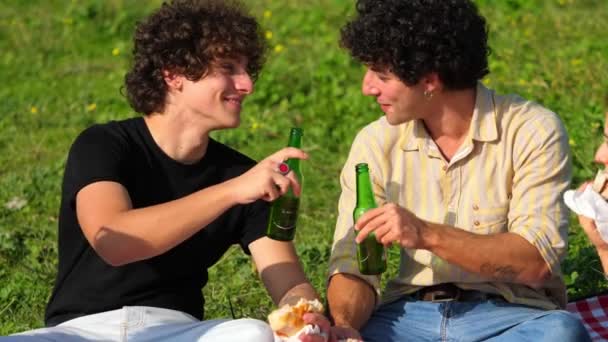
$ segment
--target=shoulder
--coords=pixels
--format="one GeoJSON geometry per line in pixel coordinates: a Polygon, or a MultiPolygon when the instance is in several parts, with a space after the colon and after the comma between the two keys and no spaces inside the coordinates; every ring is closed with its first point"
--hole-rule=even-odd
{"type": "Polygon", "coordinates": [[[136,129],[135,120],[137,118],[120,121],[111,121],[104,123],[93,125],[83,130],[77,137],[74,142],[74,144],[90,143],[97,143],[97,142],[106,144],[115,141],[127,140],[126,139],[130,132],[136,129]]]}
{"type": "Polygon", "coordinates": [[[496,95],[495,98],[497,110],[502,117],[509,123],[518,127],[531,129],[542,128],[541,131],[556,131],[561,133],[565,133],[565,128],[561,120],[557,114],[537,102],[525,99],[518,95],[512,94],[507,95],[496,95]]]}
{"type": "Polygon", "coordinates": [[[96,124],[84,129],[75,139],[70,148],[70,155],[79,155],[86,158],[89,154],[99,155],[104,153],[119,154],[129,149],[130,143],[135,135],[133,132],[137,130],[136,118],[119,121],[111,121],[106,123],[96,124]]]}
{"type": "Polygon", "coordinates": [[[353,147],[361,146],[362,147],[367,147],[374,146],[385,152],[399,146],[408,139],[408,132],[411,132],[414,122],[412,121],[398,125],[393,125],[389,124],[384,115],[378,119],[368,124],[359,131],[356,136],[353,143],[353,147]]]}
{"type": "Polygon", "coordinates": [[[497,117],[500,123],[503,136],[507,141],[512,141],[513,145],[518,149],[525,149],[532,148],[543,149],[550,146],[561,146],[561,149],[568,150],[568,137],[566,129],[560,118],[556,113],[536,102],[512,94],[510,95],[495,95],[495,102],[497,117]]]}

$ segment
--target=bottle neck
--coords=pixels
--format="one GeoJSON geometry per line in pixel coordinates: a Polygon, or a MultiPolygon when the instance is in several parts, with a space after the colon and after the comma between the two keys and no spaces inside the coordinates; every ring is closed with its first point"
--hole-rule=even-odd
{"type": "Polygon", "coordinates": [[[375,202],[374,195],[372,189],[370,177],[368,170],[357,171],[356,178],[356,198],[357,207],[364,207],[373,208],[377,206],[375,202]]]}
{"type": "MultiPolygon", "coordinates": [[[[292,147],[300,149],[301,147],[302,134],[295,132],[291,132],[290,137],[289,135],[288,147],[292,147]]],[[[289,159],[285,162],[289,165],[290,169],[294,170],[299,171],[300,164],[300,160],[296,158],[292,158],[294,159],[289,159]]]]}

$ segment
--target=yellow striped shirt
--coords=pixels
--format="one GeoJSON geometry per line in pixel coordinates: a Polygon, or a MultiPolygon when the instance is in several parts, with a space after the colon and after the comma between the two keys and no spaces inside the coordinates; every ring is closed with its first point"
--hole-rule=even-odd
{"type": "Polygon", "coordinates": [[[420,121],[416,120],[394,126],[388,124],[384,116],[361,130],[356,137],[341,174],[342,193],[339,202],[339,211],[330,261],[330,276],[337,273],[354,274],[368,281],[380,295],[380,278],[376,276],[365,276],[358,273],[352,215],[356,200],[355,177],[355,164],[364,162],[369,164],[375,196],[379,205],[389,202],[397,203],[427,221],[447,224],[477,234],[509,232],[518,234],[537,247],[552,272],[552,278],[539,291],[520,284],[496,282],[448,263],[427,250],[401,249],[399,275],[388,282],[382,297],[382,302],[390,302],[423,286],[452,282],[462,288],[501,294],[509,302],[549,309],[566,306],[565,287],[561,276],[560,263],[566,253],[568,224],[566,208],[561,200],[563,192],[568,188],[571,176],[571,167],[567,134],[557,115],[537,104],[514,95],[500,96],[480,84],[477,88],[476,104],[467,138],[451,160],[446,161],[420,121]]]}

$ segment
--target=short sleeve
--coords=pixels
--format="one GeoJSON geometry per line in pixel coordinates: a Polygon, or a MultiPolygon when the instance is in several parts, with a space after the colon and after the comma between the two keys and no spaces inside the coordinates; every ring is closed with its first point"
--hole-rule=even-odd
{"type": "Polygon", "coordinates": [[[73,200],[78,192],[84,187],[92,183],[100,181],[113,181],[126,185],[126,166],[124,163],[127,149],[124,142],[119,139],[117,135],[111,134],[103,125],[97,125],[89,128],[84,131],[76,138],[69,151],[64,178],[64,195],[69,196],[73,200]]]}
{"type": "Polygon", "coordinates": [[[248,246],[249,244],[266,235],[266,227],[267,227],[270,209],[270,205],[267,201],[259,200],[246,206],[243,212],[245,216],[243,219],[242,232],[239,243],[244,252],[249,255],[250,253],[248,246]]]}

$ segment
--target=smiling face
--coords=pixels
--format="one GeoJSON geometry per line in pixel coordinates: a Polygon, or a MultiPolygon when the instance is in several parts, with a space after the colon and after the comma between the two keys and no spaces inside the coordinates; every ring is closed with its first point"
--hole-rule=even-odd
{"type": "Polygon", "coordinates": [[[181,76],[176,76],[179,80],[171,93],[169,103],[177,105],[181,111],[190,115],[198,121],[202,121],[209,130],[238,127],[240,123],[240,115],[242,103],[246,96],[253,92],[253,82],[247,70],[247,61],[242,57],[241,59],[221,59],[212,64],[207,74],[199,80],[193,81],[181,76]]]}
{"type": "Polygon", "coordinates": [[[364,95],[375,97],[382,110],[385,114],[388,122],[393,125],[400,124],[415,119],[420,119],[425,111],[428,104],[428,100],[424,95],[423,81],[413,86],[409,86],[404,83],[395,75],[388,71],[380,71],[368,68],[363,79],[362,86],[362,91],[364,95]]]}

